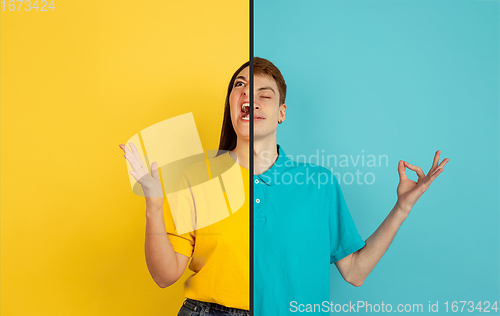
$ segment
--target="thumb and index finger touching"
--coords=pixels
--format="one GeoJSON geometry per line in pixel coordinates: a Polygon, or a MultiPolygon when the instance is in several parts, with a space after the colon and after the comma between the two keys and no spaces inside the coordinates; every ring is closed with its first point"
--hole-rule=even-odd
{"type": "MultiPolygon", "coordinates": [[[[423,172],[421,168],[413,165],[403,160],[399,160],[398,171],[401,180],[408,179],[406,172],[406,168],[416,172],[419,179],[427,176],[423,172]]],[[[434,159],[433,164],[427,175],[431,177],[433,181],[443,170],[443,168],[449,160],[448,158],[443,159],[443,161],[438,165],[439,162],[440,150],[438,150],[435,155],[434,159]]]]}

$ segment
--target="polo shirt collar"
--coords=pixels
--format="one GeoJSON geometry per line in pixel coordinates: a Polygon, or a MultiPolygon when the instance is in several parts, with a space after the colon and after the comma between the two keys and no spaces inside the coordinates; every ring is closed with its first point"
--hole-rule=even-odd
{"type": "Polygon", "coordinates": [[[273,179],[273,175],[275,172],[279,174],[280,174],[280,170],[285,167],[285,163],[289,160],[281,146],[277,144],[278,157],[274,164],[267,170],[263,173],[258,175],[254,175],[254,178],[257,178],[264,183],[270,186],[275,185],[272,180],[273,179]]]}

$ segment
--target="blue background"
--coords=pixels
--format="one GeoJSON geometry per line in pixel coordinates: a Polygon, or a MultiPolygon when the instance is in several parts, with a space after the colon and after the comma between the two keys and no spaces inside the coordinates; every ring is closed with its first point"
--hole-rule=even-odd
{"type": "MultiPolygon", "coordinates": [[[[341,304],[361,300],[376,304],[423,304],[425,315],[429,301],[439,301],[439,314],[445,314],[443,301],[494,301],[500,298],[499,231],[499,11],[499,1],[431,0],[372,1],[346,0],[291,0],[287,1],[255,0],[255,56],[269,59],[282,71],[288,87],[286,120],[278,129],[278,141],[288,155],[350,155],[387,155],[389,164],[375,167],[327,165],[340,175],[371,172],[375,177],[373,185],[340,182],[352,216],[363,239],[368,238],[386,217],[396,202],[396,188],[399,180],[397,166],[399,159],[421,167],[425,173],[429,170],[436,150],[442,150],[441,159],[450,158],[443,172],[417,203],[397,234],[391,246],[362,286],[358,288],[351,286],[342,279],[335,265],[331,265],[331,301],[341,304]]],[[[417,180],[415,173],[407,169],[408,177],[417,180]]]]}

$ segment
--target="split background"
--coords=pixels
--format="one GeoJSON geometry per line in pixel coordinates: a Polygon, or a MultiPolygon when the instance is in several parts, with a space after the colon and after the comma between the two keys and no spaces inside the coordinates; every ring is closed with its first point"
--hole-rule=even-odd
{"type": "MultiPolygon", "coordinates": [[[[131,192],[125,161],[117,145],[151,124],[192,111],[205,150],[217,148],[227,84],[234,70],[249,58],[249,3],[245,1],[207,1],[141,3],[118,1],[76,3],[62,0],[55,2],[55,12],[0,11],[1,156],[1,315],[175,315],[183,299],[183,282],[190,272],[170,288],[160,289],[151,279],[144,260],[145,201],[131,192]]],[[[288,83],[287,120],[278,128],[278,141],[290,156],[347,155],[350,165],[327,165],[341,176],[340,183],[352,215],[362,237],[367,238],[379,225],[396,202],[397,161],[406,160],[428,172],[436,149],[451,160],[444,171],[415,206],[388,251],[360,289],[345,283],[332,264],[331,301],[341,304],[359,300],[373,303],[410,304],[449,300],[494,301],[500,296],[499,233],[499,2],[466,0],[347,1],[255,0],[255,55],[269,59],[279,67],[288,83]],[[354,166],[351,160],[364,155],[386,155],[389,161],[376,167],[354,166]],[[372,184],[356,182],[357,173],[374,175],[372,184]]]]}

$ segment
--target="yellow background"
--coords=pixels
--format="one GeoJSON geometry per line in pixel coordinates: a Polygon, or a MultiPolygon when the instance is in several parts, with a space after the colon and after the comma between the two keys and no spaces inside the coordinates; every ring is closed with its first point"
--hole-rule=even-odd
{"type": "Polygon", "coordinates": [[[204,150],[217,149],[227,85],[234,71],[249,58],[249,3],[241,0],[213,1],[61,1],[55,1],[55,11],[4,11],[0,6],[1,48],[1,157],[1,315],[176,315],[183,300],[183,283],[190,270],[173,286],[161,290],[148,273],[144,257],[145,199],[132,193],[122,152],[118,145],[148,126],[183,113],[193,112],[204,150]]]}

